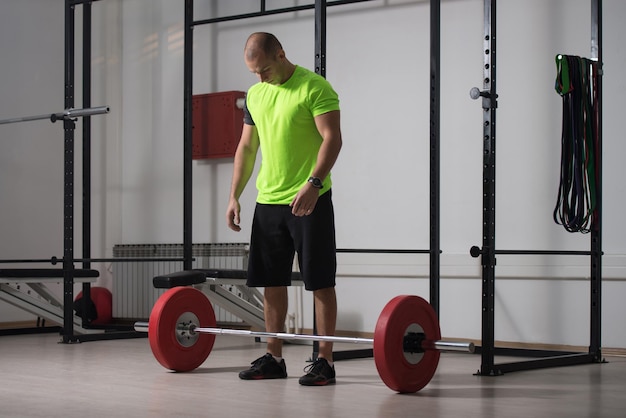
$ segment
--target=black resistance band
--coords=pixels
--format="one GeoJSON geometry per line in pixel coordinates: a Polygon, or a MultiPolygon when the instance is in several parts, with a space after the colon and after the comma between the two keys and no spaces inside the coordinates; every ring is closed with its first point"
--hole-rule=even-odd
{"type": "Polygon", "coordinates": [[[596,204],[596,181],[595,162],[598,137],[597,132],[597,98],[596,84],[591,81],[597,74],[597,64],[589,59],[574,56],[556,55],[557,76],[554,89],[562,96],[563,106],[561,165],[560,170],[560,182],[556,206],[553,213],[554,221],[570,232],[588,233],[593,225],[593,215],[596,204]]]}

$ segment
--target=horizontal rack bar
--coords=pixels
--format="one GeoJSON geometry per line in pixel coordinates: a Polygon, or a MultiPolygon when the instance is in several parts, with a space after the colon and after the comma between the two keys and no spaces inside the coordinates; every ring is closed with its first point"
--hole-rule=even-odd
{"type": "MultiPolygon", "coordinates": [[[[205,19],[193,21],[191,25],[194,26],[230,21],[259,17],[274,15],[285,13],[303,11],[313,9],[315,8],[315,4],[304,5],[268,10],[262,10],[255,12],[205,19]]],[[[337,0],[335,1],[329,1],[326,6],[331,6],[342,5],[366,2],[371,0],[337,0]]]]}
{"type": "MultiPolygon", "coordinates": [[[[114,258],[94,258],[74,259],[73,262],[144,262],[167,261],[183,261],[186,259],[179,257],[159,257],[161,258],[153,257],[155,258],[145,257],[134,258],[128,257],[118,257],[114,258]]],[[[191,258],[193,262],[196,258],[191,258]]]]}
{"type": "MultiPolygon", "coordinates": [[[[135,258],[129,257],[117,257],[113,258],[81,258],[71,260],[75,263],[84,262],[147,262],[180,261],[184,261],[184,258],[176,257],[156,257],[152,258],[148,257],[135,258]]],[[[63,262],[63,258],[52,257],[48,259],[12,259],[0,260],[0,264],[34,263],[49,263],[53,265],[63,262]]],[[[194,261],[195,257],[191,260],[194,261]]]]}
{"type": "Polygon", "coordinates": [[[495,250],[495,254],[506,255],[586,255],[590,255],[594,252],[590,251],[586,251],[566,250],[562,251],[556,250],[495,250]]]}
{"type": "Polygon", "coordinates": [[[336,252],[339,253],[369,253],[392,254],[428,254],[432,251],[425,249],[337,249],[336,252]]]}
{"type": "Polygon", "coordinates": [[[89,269],[79,269],[65,270],[61,268],[16,268],[14,269],[0,269],[0,277],[3,278],[64,278],[67,271],[71,271],[71,274],[74,279],[93,278],[99,277],[99,273],[97,270],[89,269]]]}
{"type": "Polygon", "coordinates": [[[71,5],[77,5],[89,3],[92,3],[100,0],[70,0],[71,5]]]}
{"type": "MultiPolygon", "coordinates": [[[[137,258],[129,257],[116,257],[112,258],[79,258],[73,259],[73,262],[142,262],[165,261],[184,261],[184,258],[176,257],[165,258],[149,257],[141,257],[137,258]]],[[[428,254],[432,251],[424,249],[337,249],[336,253],[348,253],[381,254],[428,254]]],[[[49,263],[55,265],[62,262],[64,259],[55,256],[45,259],[0,259],[0,264],[36,263],[49,263]]],[[[196,260],[192,257],[192,261],[196,260]]]]}
{"type": "MultiPolygon", "coordinates": [[[[593,251],[585,250],[581,251],[575,250],[494,250],[494,255],[566,255],[587,256],[595,254],[593,251]]],[[[472,246],[470,249],[470,255],[475,258],[479,257],[479,256],[485,252],[477,246],[472,246]]]]}
{"type": "Polygon", "coordinates": [[[515,362],[495,364],[493,367],[501,374],[518,371],[534,370],[542,368],[559,367],[577,365],[596,363],[602,362],[597,359],[593,354],[585,353],[578,354],[565,354],[560,356],[556,356],[515,362]]]}

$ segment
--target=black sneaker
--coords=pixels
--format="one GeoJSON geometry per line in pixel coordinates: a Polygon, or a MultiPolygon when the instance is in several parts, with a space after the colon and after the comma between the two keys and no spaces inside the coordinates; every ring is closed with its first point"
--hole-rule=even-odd
{"type": "Polygon", "coordinates": [[[307,386],[322,386],[336,383],[334,366],[330,366],[328,362],[325,358],[318,358],[316,361],[304,368],[306,374],[299,379],[299,384],[307,386]]]}
{"type": "Polygon", "coordinates": [[[271,354],[268,353],[252,362],[250,368],[239,373],[239,378],[245,380],[276,379],[287,378],[286,365],[284,359],[279,362],[278,363],[271,354]]]}

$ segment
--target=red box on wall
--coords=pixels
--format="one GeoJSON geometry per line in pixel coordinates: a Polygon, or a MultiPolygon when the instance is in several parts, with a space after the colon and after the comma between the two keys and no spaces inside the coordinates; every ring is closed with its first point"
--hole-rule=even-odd
{"type": "Polygon", "coordinates": [[[237,91],[222,92],[196,95],[192,96],[192,159],[207,159],[233,157],[241,135],[243,122],[243,110],[237,107],[237,100],[245,98],[245,92],[237,91]]]}

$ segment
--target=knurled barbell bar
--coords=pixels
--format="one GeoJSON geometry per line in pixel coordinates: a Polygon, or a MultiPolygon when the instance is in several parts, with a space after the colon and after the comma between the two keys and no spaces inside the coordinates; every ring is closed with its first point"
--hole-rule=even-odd
{"type": "Polygon", "coordinates": [[[253,331],[216,328],[215,314],[208,298],[199,290],[189,287],[176,287],[165,292],[156,302],[150,316],[149,322],[137,322],[134,326],[136,331],[147,332],[152,351],[159,363],[168,369],[181,372],[193,370],[204,362],[212,349],[216,335],[248,336],[296,340],[324,341],[342,343],[373,344],[374,359],[380,377],[390,389],[403,393],[414,393],[427,385],[434,375],[438,364],[441,350],[471,352],[475,351],[473,343],[450,342],[441,341],[440,329],[436,314],[430,304],[418,296],[404,295],[393,298],[384,308],[377,321],[374,338],[362,338],[253,331]]]}

